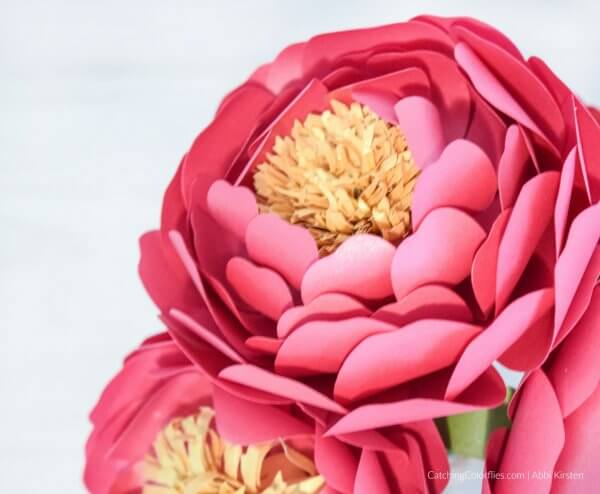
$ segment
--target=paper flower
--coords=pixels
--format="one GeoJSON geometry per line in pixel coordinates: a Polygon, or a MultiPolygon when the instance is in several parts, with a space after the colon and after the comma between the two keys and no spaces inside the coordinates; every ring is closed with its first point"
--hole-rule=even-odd
{"type": "MultiPolygon", "coordinates": [[[[600,368],[597,352],[600,347],[600,287],[596,286],[590,304],[571,332],[555,350],[545,366],[527,376],[513,404],[513,424],[509,435],[506,430],[499,430],[490,442],[488,450],[487,468],[496,473],[486,483],[484,492],[498,494],[514,492],[572,494],[597,492],[598,480],[598,454],[600,431],[600,368]],[[507,472],[521,474],[515,478],[509,478],[507,472]],[[500,475],[506,478],[499,480],[500,475]]],[[[600,256],[600,249],[596,247],[595,257],[600,256]]]]}
{"type": "Polygon", "coordinates": [[[597,234],[600,188],[600,130],[593,115],[538,58],[525,60],[511,41],[493,28],[472,19],[421,17],[409,22],[371,29],[326,34],[289,47],[224,99],[212,123],[195,140],[165,194],[160,230],[146,234],[141,241],[140,275],[175,343],[215,387],[216,426],[225,439],[244,445],[258,441],[247,430],[269,428],[268,440],[282,431],[276,415],[313,422],[316,468],[331,492],[440,492],[447,483],[424,475],[429,470],[448,469],[432,419],[499,405],[506,395],[505,385],[492,365],[496,360],[513,369],[529,371],[542,365],[550,351],[572,330],[589,302],[598,275],[597,234]],[[386,454],[405,455],[394,463],[386,454]],[[403,475],[388,475],[397,466],[403,475]],[[228,404],[219,410],[219,396],[228,404]]]}
{"type": "Polygon", "coordinates": [[[428,423],[414,423],[402,428],[389,429],[386,437],[374,431],[342,441],[323,436],[322,420],[313,418],[310,407],[302,408],[267,392],[254,392],[251,402],[239,396],[239,387],[225,382],[213,387],[202,372],[187,359],[167,334],[150,339],[125,360],[123,369],[108,386],[91,415],[94,429],[86,448],[86,485],[92,494],[251,494],[308,494],[346,492],[354,483],[361,492],[379,492],[383,465],[401,487],[410,493],[423,484],[423,466],[437,471],[446,468],[445,450],[434,427],[428,423]]]}

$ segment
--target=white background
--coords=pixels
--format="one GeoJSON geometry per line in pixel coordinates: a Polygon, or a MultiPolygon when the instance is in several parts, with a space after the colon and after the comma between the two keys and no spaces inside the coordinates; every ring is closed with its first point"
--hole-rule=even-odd
{"type": "MultiPolygon", "coordinates": [[[[326,1],[219,2],[147,0],[96,1],[0,0],[0,431],[0,493],[82,493],[83,444],[90,429],[86,417],[106,381],[119,369],[122,357],[144,337],[161,329],[154,309],[137,278],[138,234],[157,226],[162,193],[182,155],[197,133],[208,123],[222,95],[245,79],[257,65],[273,58],[283,46],[320,32],[400,21],[419,13],[470,14],[499,26],[527,54],[540,54],[586,101],[600,103],[600,69],[598,62],[600,11],[597,1],[479,1],[326,1]]],[[[477,483],[455,484],[452,493],[478,492],[477,483]]]]}

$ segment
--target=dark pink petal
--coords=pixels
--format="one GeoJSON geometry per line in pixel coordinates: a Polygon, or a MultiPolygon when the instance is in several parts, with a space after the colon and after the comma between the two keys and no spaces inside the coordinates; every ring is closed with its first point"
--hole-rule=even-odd
{"type": "Polygon", "coordinates": [[[498,216],[493,224],[486,238],[477,251],[474,258],[471,270],[471,283],[475,297],[484,316],[488,316],[491,311],[495,301],[496,278],[499,246],[511,213],[511,209],[505,209],[498,216]]]}
{"type": "Polygon", "coordinates": [[[279,351],[275,362],[275,366],[278,372],[296,376],[324,373],[334,373],[338,371],[342,363],[350,351],[361,341],[368,336],[378,333],[396,330],[397,326],[373,319],[362,317],[354,318],[336,321],[312,321],[304,324],[293,331],[285,340],[279,351]]]}
{"type": "Polygon", "coordinates": [[[310,233],[304,228],[290,224],[274,214],[259,214],[248,225],[245,235],[246,248],[251,259],[257,263],[275,270],[279,273],[295,288],[300,288],[302,279],[307,269],[319,256],[316,244],[310,233]]]}
{"type": "Polygon", "coordinates": [[[565,420],[565,443],[555,468],[556,472],[572,472],[582,475],[575,479],[554,479],[552,494],[576,494],[597,492],[600,481],[598,465],[598,452],[600,448],[600,386],[595,388],[594,392],[584,404],[565,420]]]}
{"type": "Polygon", "coordinates": [[[245,187],[239,187],[233,186],[224,180],[218,180],[211,185],[208,192],[207,199],[207,206],[215,221],[232,233],[239,239],[244,239],[246,228],[252,219],[258,214],[258,210],[255,197],[252,191],[245,187]]]}
{"type": "Polygon", "coordinates": [[[283,376],[279,376],[259,367],[253,365],[243,364],[238,365],[233,365],[223,369],[219,375],[220,378],[226,380],[281,396],[338,414],[345,414],[346,410],[341,406],[324,395],[310,387],[298,381],[283,376]]]}
{"type": "Polygon", "coordinates": [[[573,97],[573,102],[575,114],[575,118],[578,153],[582,169],[585,184],[589,199],[592,204],[600,201],[600,125],[594,118],[587,109],[577,98],[573,97]]]}
{"type": "Polygon", "coordinates": [[[556,264],[555,271],[556,295],[555,326],[555,334],[559,333],[565,321],[570,307],[592,256],[600,238],[600,203],[583,211],[573,220],[564,249],[556,264]]]}
{"type": "Polygon", "coordinates": [[[566,233],[568,216],[570,207],[575,177],[575,172],[577,160],[576,148],[573,148],[566,158],[562,167],[558,192],[555,206],[554,215],[555,244],[556,250],[556,257],[558,258],[562,249],[564,238],[566,233]]]}
{"type": "Polygon", "coordinates": [[[489,438],[486,448],[482,494],[492,494],[492,490],[490,480],[490,476],[491,472],[497,472],[503,449],[509,430],[503,427],[493,431],[489,438]]]}
{"type": "Polygon", "coordinates": [[[459,322],[432,319],[418,321],[394,331],[371,336],[358,344],[346,358],[337,376],[334,391],[334,395],[338,401],[348,402],[357,400],[380,391],[439,370],[455,362],[469,341],[481,331],[481,327],[459,322]]]}
{"type": "Polygon", "coordinates": [[[568,416],[588,398],[600,383],[600,360],[597,355],[600,347],[600,289],[596,288],[589,307],[585,314],[569,336],[557,350],[548,372],[548,376],[554,387],[564,416],[568,416]]]}
{"type": "Polygon", "coordinates": [[[440,285],[426,285],[416,289],[408,294],[402,300],[388,304],[378,309],[371,317],[400,326],[422,319],[445,319],[466,322],[472,321],[473,317],[470,309],[464,300],[452,290],[440,285]]]}
{"type": "Polygon", "coordinates": [[[542,131],[523,107],[514,98],[504,85],[503,85],[470,47],[464,43],[460,42],[455,46],[455,57],[459,65],[466,71],[478,92],[489,102],[495,107],[532,131],[541,139],[554,154],[558,156],[559,153],[554,145],[549,141],[548,136],[542,131]]]}
{"type": "Polygon", "coordinates": [[[513,124],[508,129],[506,133],[504,150],[502,155],[498,164],[498,185],[500,200],[503,209],[511,208],[514,204],[518,196],[520,190],[526,179],[527,173],[527,167],[530,157],[525,141],[523,132],[519,126],[513,124]]]}
{"type": "Polygon", "coordinates": [[[494,494],[512,494],[517,493],[540,494],[548,494],[552,483],[552,472],[564,444],[565,436],[562,416],[558,401],[550,383],[542,371],[536,371],[527,381],[520,396],[518,406],[500,465],[499,472],[544,472],[548,474],[548,478],[532,478],[528,474],[519,479],[512,475],[511,478],[497,479],[494,485],[494,494]]]}
{"type": "Polygon", "coordinates": [[[473,142],[485,151],[496,167],[499,161],[503,151],[505,142],[506,124],[496,110],[491,107],[479,94],[475,89],[471,88],[471,98],[473,102],[473,111],[468,130],[465,137],[468,140],[473,142]]]}
{"type": "Polygon", "coordinates": [[[433,211],[426,216],[421,223],[418,230],[408,237],[397,247],[392,264],[392,284],[397,300],[400,300],[414,289],[427,284],[458,284],[468,276],[475,252],[485,237],[485,233],[475,220],[465,213],[452,208],[441,208],[433,211]]]}
{"type": "Polygon", "coordinates": [[[248,83],[241,88],[237,90],[220,110],[218,115],[212,123],[197,137],[185,159],[182,168],[182,188],[184,201],[187,205],[191,204],[192,188],[197,178],[203,174],[202,180],[210,183],[219,178],[224,178],[234,158],[256,124],[257,116],[273,101],[273,94],[262,86],[252,83],[248,83]],[[222,139],[225,134],[228,139],[222,139]]]}
{"type": "Polygon", "coordinates": [[[280,92],[288,83],[302,76],[302,60],[304,51],[305,43],[296,43],[287,47],[278,54],[276,58],[269,66],[268,73],[266,77],[265,86],[271,90],[275,94],[280,92]]]}
{"type": "Polygon", "coordinates": [[[312,427],[291,414],[287,408],[260,404],[245,400],[235,396],[215,385],[213,396],[216,424],[219,434],[232,443],[243,445],[312,434],[312,427]]]}
{"type": "Polygon", "coordinates": [[[508,301],[512,292],[516,286],[530,258],[541,239],[543,234],[551,220],[558,186],[559,176],[557,172],[548,172],[538,175],[530,180],[523,186],[512,211],[499,246],[496,285],[496,313],[500,312],[508,301]]]}
{"type": "Polygon", "coordinates": [[[409,148],[418,167],[422,170],[426,169],[429,165],[438,158],[444,149],[445,141],[440,115],[436,107],[429,99],[418,96],[410,96],[402,99],[393,107],[395,112],[399,126],[405,134],[409,148]]]}
{"type": "Polygon", "coordinates": [[[559,143],[559,148],[562,144],[565,133],[564,119],[560,109],[552,95],[545,86],[521,59],[515,57],[497,45],[482,38],[462,27],[456,27],[453,31],[461,41],[465,41],[487,67],[492,70],[497,80],[528,114],[542,129],[551,142],[559,143]]]}
{"type": "MultiPolygon", "coordinates": [[[[476,336],[468,345],[456,365],[446,391],[446,399],[454,399],[488,368],[497,359],[519,339],[526,331],[551,310],[554,302],[554,293],[552,289],[543,289],[526,295],[516,300],[506,307],[490,326],[476,336]]],[[[548,348],[543,348],[544,355],[548,348]]]]}
{"type": "Polygon", "coordinates": [[[275,272],[270,269],[258,267],[251,262],[241,257],[234,257],[228,262],[226,270],[227,279],[238,294],[249,306],[275,321],[282,313],[293,304],[292,296],[286,282],[275,272]]]}
{"type": "Polygon", "coordinates": [[[323,437],[322,430],[318,429],[315,439],[315,446],[314,453],[316,470],[326,479],[327,484],[343,494],[352,494],[354,491],[354,486],[356,471],[358,467],[358,459],[350,446],[339,440],[334,437],[323,437]]]}
{"type": "Polygon", "coordinates": [[[327,321],[328,320],[339,320],[357,317],[365,317],[370,315],[371,311],[355,299],[347,295],[334,293],[327,293],[314,298],[309,304],[296,306],[289,309],[283,313],[277,322],[277,334],[279,338],[285,338],[297,327],[302,324],[315,320],[327,321]]]}
{"type": "Polygon", "coordinates": [[[147,233],[140,238],[140,244],[141,256],[138,268],[138,272],[147,291],[154,302],[163,312],[168,312],[171,307],[185,308],[202,306],[202,302],[199,298],[189,277],[181,275],[172,269],[165,256],[161,233],[157,231],[147,233]]]}
{"type": "Polygon", "coordinates": [[[334,253],[313,263],[307,271],[302,282],[302,300],[307,304],[321,294],[334,292],[343,293],[364,299],[380,299],[388,297],[393,293],[390,278],[390,268],[394,254],[394,246],[380,237],[368,234],[357,234],[344,241],[334,253]]]}
{"type": "Polygon", "coordinates": [[[427,398],[416,398],[388,403],[367,404],[356,408],[340,419],[327,431],[326,436],[334,436],[423,420],[470,412],[486,407],[491,407],[499,405],[505,397],[505,388],[502,380],[493,370],[481,378],[481,385],[475,385],[476,392],[468,394],[476,394],[478,399],[476,405],[470,401],[460,402],[453,402],[427,398]]]}
{"type": "Polygon", "coordinates": [[[246,344],[248,347],[263,353],[271,355],[276,355],[282,343],[281,339],[272,338],[264,336],[252,336],[246,340],[246,344]]]}
{"type": "Polygon", "coordinates": [[[449,144],[443,151],[439,159],[426,168],[417,179],[411,205],[413,228],[418,229],[421,222],[425,216],[435,208],[447,206],[465,210],[469,212],[479,212],[485,210],[491,203],[496,193],[496,177],[494,168],[487,155],[477,146],[470,141],[462,140],[456,140],[449,144]]]}
{"type": "Polygon", "coordinates": [[[354,494],[360,494],[369,492],[381,494],[392,494],[388,484],[384,471],[376,452],[364,449],[361,455],[356,475],[354,490],[354,494]]]}

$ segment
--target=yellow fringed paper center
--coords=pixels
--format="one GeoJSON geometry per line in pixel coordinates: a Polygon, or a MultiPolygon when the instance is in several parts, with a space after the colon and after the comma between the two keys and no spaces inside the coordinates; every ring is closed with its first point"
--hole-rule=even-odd
{"type": "Polygon", "coordinates": [[[371,233],[380,235],[392,242],[397,243],[410,233],[411,223],[410,206],[416,178],[419,172],[402,131],[397,126],[387,123],[365,106],[353,102],[349,107],[333,99],[331,109],[319,114],[309,114],[303,123],[295,120],[290,136],[277,137],[272,152],[268,153],[265,162],[259,164],[254,175],[254,184],[261,212],[274,212],[291,223],[305,226],[317,241],[321,256],[334,251],[349,236],[356,233],[371,233]]]}
{"type": "Polygon", "coordinates": [[[294,450],[282,441],[257,444],[243,447],[229,443],[220,437],[210,425],[215,412],[210,408],[204,406],[197,414],[171,421],[164,430],[159,433],[153,445],[154,452],[146,457],[143,464],[144,483],[142,494],[316,494],[324,487],[324,480],[316,471],[313,461],[298,451],[294,450]]]}

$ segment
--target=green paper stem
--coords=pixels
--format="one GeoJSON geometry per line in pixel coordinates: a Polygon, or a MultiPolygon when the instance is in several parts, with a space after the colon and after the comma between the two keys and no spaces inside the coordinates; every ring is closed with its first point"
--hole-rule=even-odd
{"type": "Polygon", "coordinates": [[[449,452],[466,457],[479,458],[484,458],[486,445],[490,434],[495,430],[501,427],[510,427],[510,420],[507,413],[508,404],[515,390],[511,388],[507,388],[507,395],[504,403],[497,408],[462,414],[438,419],[436,423],[449,452]]]}

